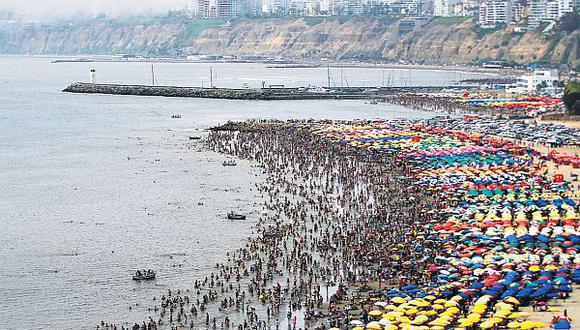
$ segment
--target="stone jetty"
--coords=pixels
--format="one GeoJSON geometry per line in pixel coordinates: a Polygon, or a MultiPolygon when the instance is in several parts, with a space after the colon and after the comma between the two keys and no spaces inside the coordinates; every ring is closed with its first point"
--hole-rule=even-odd
{"type": "Polygon", "coordinates": [[[244,100],[308,100],[341,99],[349,100],[358,99],[377,99],[393,93],[406,91],[419,92],[439,91],[445,88],[457,88],[461,86],[445,87],[435,87],[431,86],[406,88],[390,87],[377,88],[373,87],[338,87],[326,89],[312,89],[304,87],[296,88],[259,88],[255,89],[215,88],[163,86],[108,84],[98,84],[78,82],[67,87],[63,92],[90,94],[100,94],[146,96],[181,97],[244,100]]]}

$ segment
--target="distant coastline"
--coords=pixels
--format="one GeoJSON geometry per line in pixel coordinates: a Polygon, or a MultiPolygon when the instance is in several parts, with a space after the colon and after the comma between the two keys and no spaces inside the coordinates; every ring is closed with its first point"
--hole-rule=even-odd
{"type": "Polygon", "coordinates": [[[452,21],[435,18],[418,30],[405,33],[399,32],[399,19],[380,17],[353,17],[342,20],[323,18],[312,20],[299,18],[238,19],[227,23],[211,24],[204,20],[150,20],[140,21],[105,19],[82,20],[64,24],[12,24],[10,28],[0,27],[0,54],[53,54],[78,56],[82,54],[130,54],[151,58],[185,58],[199,54],[211,56],[226,56],[238,58],[260,56],[289,59],[299,63],[357,63],[349,65],[366,65],[370,63],[411,63],[429,66],[479,66],[491,61],[503,61],[511,66],[546,65],[575,68],[579,62],[575,46],[579,31],[558,31],[551,35],[543,34],[539,31],[518,32],[511,26],[495,29],[481,29],[474,18],[452,21]]]}

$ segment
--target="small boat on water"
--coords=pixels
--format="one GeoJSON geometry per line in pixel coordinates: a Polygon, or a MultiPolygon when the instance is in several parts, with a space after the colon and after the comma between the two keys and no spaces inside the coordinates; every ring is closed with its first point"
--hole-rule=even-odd
{"type": "Polygon", "coordinates": [[[227,218],[230,220],[244,220],[246,219],[246,215],[238,214],[233,212],[229,212],[231,213],[228,213],[227,218]]]}
{"type": "Polygon", "coordinates": [[[226,160],[228,161],[224,161],[222,165],[225,166],[236,166],[237,164],[235,160],[226,160]]]}
{"type": "Polygon", "coordinates": [[[148,271],[142,270],[144,271],[137,271],[132,277],[132,279],[136,281],[151,280],[155,279],[156,275],[156,272],[152,270],[146,270],[148,271]]]}
{"type": "Polygon", "coordinates": [[[189,136],[189,139],[192,140],[201,140],[201,136],[189,136]]]}
{"type": "Polygon", "coordinates": [[[175,114],[171,116],[171,118],[176,119],[180,119],[181,117],[181,115],[179,114],[175,114]]]}

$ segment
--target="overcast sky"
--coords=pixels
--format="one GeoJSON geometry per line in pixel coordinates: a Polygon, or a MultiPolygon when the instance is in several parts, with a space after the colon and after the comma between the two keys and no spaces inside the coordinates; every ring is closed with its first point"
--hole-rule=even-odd
{"type": "Polygon", "coordinates": [[[169,9],[183,9],[188,0],[0,0],[0,10],[11,10],[18,14],[31,18],[53,18],[65,16],[75,15],[80,12],[89,15],[95,15],[102,13],[115,16],[126,13],[140,13],[154,11],[166,11],[169,9]]]}

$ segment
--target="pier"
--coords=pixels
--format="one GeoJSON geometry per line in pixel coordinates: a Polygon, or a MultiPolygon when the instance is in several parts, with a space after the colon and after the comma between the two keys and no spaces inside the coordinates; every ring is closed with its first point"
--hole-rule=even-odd
{"type": "Polygon", "coordinates": [[[145,96],[179,97],[221,99],[242,100],[313,100],[336,99],[352,100],[361,99],[380,99],[381,97],[401,92],[413,92],[417,93],[438,92],[443,90],[456,89],[464,90],[473,88],[473,86],[425,86],[403,87],[348,87],[314,88],[303,87],[293,88],[245,88],[241,89],[231,88],[214,88],[140,85],[102,84],[77,82],[67,87],[63,92],[87,94],[99,94],[145,96]]]}

